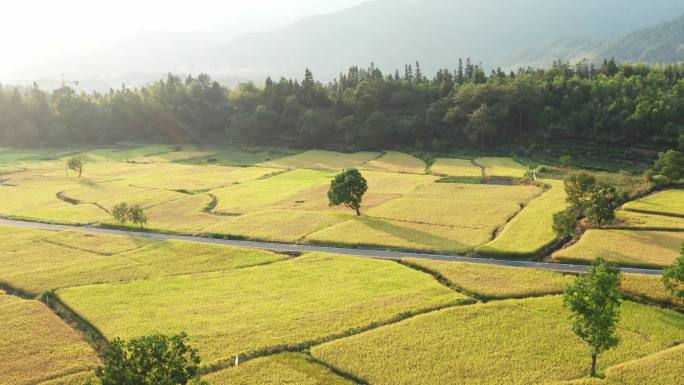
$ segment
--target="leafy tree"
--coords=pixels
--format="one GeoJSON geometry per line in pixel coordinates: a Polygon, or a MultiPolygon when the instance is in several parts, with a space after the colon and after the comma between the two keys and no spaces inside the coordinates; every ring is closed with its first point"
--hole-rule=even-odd
{"type": "Polygon", "coordinates": [[[621,301],[619,288],[620,274],[618,269],[610,265],[604,259],[598,258],[592,265],[587,275],[578,277],[566,290],[564,298],[564,304],[572,313],[572,328],[575,334],[589,345],[592,360],[591,367],[591,376],[596,377],[596,364],[598,355],[617,346],[620,342],[617,331],[621,301]]]}
{"type": "Polygon", "coordinates": [[[331,182],[328,197],[330,206],[338,206],[342,204],[356,211],[357,216],[361,215],[360,209],[363,197],[368,188],[366,180],[357,169],[347,169],[337,175],[331,182]]]}
{"type": "Polygon", "coordinates": [[[589,220],[600,228],[603,224],[611,222],[615,219],[615,211],[620,203],[620,198],[615,188],[615,187],[602,183],[597,183],[589,194],[588,200],[586,201],[585,212],[586,215],[589,220]]]}
{"type": "Polygon", "coordinates": [[[148,223],[148,218],[143,208],[138,205],[133,205],[135,206],[130,207],[128,217],[131,222],[140,224],[141,231],[144,225],[148,223]]]}
{"type": "Polygon", "coordinates": [[[115,206],[112,210],[112,215],[115,220],[120,223],[122,227],[124,227],[130,216],[128,203],[122,202],[115,206]]]}
{"type": "Polygon", "coordinates": [[[468,123],[464,129],[467,135],[474,141],[480,141],[481,148],[484,152],[487,140],[496,135],[500,123],[507,113],[507,107],[500,104],[497,104],[491,107],[484,102],[479,108],[469,115],[468,123]]]}
{"type": "Polygon", "coordinates": [[[675,297],[682,299],[684,299],[684,244],[682,247],[682,253],[675,261],[673,265],[663,271],[662,279],[664,284],[666,288],[672,292],[675,297]]]}
{"type": "Polygon", "coordinates": [[[586,204],[589,197],[590,193],[594,188],[597,182],[595,177],[585,173],[580,173],[578,174],[573,174],[566,178],[564,182],[566,194],[566,200],[580,215],[584,214],[586,204]]]}
{"type": "Polygon", "coordinates": [[[74,171],[78,171],[78,177],[81,178],[84,166],[84,162],[82,157],[73,157],[68,160],[67,164],[68,168],[74,171]]]}
{"type": "Polygon", "coordinates": [[[663,176],[668,184],[677,183],[684,175],[684,154],[675,150],[669,150],[666,152],[660,153],[658,159],[655,163],[653,169],[655,174],[663,176]]]}
{"type": "Polygon", "coordinates": [[[577,213],[573,208],[569,208],[569,209],[553,214],[553,229],[559,239],[564,240],[568,239],[573,237],[575,233],[577,222],[577,213]]]}
{"type": "Polygon", "coordinates": [[[203,385],[209,385],[204,381],[200,381],[198,373],[201,361],[196,349],[187,344],[187,335],[182,333],[171,337],[159,334],[141,337],[126,342],[120,339],[115,339],[109,346],[104,356],[104,365],[96,369],[96,376],[101,385],[184,385],[188,384],[203,385]]]}

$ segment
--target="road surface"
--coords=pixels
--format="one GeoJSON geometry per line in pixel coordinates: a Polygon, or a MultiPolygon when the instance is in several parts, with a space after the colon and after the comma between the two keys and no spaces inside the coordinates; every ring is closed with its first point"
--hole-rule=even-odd
{"type": "MultiPolygon", "coordinates": [[[[278,252],[298,253],[315,252],[320,252],[390,260],[400,260],[406,258],[411,258],[442,261],[467,262],[481,264],[522,268],[533,268],[565,273],[582,273],[588,271],[588,266],[567,264],[477,258],[451,255],[444,255],[355,248],[344,248],[282,243],[208,238],[202,237],[118,230],[87,226],[59,225],[34,222],[0,219],[0,225],[4,225],[52,231],[72,230],[103,234],[116,235],[158,240],[176,240],[241,247],[271,250],[278,252]]],[[[631,268],[621,268],[622,272],[627,273],[653,275],[661,275],[661,270],[631,268]]]]}

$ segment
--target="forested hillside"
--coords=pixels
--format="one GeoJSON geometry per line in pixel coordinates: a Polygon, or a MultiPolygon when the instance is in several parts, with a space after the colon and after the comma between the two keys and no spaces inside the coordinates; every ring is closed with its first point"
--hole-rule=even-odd
{"type": "Polygon", "coordinates": [[[368,68],[353,67],[329,85],[315,81],[313,74],[307,70],[303,81],[267,79],[262,87],[247,82],[230,91],[205,75],[183,78],[172,75],[139,89],[120,88],[107,93],[79,94],[69,87],[63,87],[51,93],[42,92],[37,86],[27,89],[4,87],[0,93],[0,139],[10,145],[111,143],[125,141],[167,141],[176,143],[237,141],[255,144],[280,144],[348,150],[405,148],[439,150],[468,146],[481,149],[517,141],[532,143],[571,139],[620,145],[675,145],[684,141],[684,65],[649,67],[642,65],[617,65],[611,60],[599,67],[558,63],[549,69],[522,69],[517,72],[492,71],[488,74],[467,59],[454,70],[442,69],[432,79],[426,76],[418,63],[406,66],[404,70],[386,74],[372,65],[368,68]]]}

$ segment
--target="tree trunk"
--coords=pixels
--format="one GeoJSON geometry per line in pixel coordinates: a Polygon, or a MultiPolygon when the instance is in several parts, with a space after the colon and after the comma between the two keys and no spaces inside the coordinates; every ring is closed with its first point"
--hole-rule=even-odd
{"type": "Polygon", "coordinates": [[[359,208],[355,208],[357,216],[361,216],[361,213],[359,208]]]}
{"type": "Polygon", "coordinates": [[[82,172],[82,168],[79,168],[79,178],[81,178],[82,172]]]}
{"type": "Polygon", "coordinates": [[[592,360],[591,373],[591,377],[596,377],[596,365],[597,359],[596,354],[592,354],[592,360]]]}

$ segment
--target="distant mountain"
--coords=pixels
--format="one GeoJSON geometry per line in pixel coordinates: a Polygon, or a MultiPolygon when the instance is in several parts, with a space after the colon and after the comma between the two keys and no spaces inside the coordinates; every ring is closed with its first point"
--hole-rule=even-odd
{"type": "Polygon", "coordinates": [[[620,38],[596,42],[586,39],[579,39],[571,37],[561,37],[539,45],[520,49],[509,52],[502,60],[504,66],[513,68],[530,65],[535,66],[548,66],[555,60],[561,59],[567,61],[574,62],[584,59],[597,63],[606,58],[614,58],[619,62],[671,63],[684,61],[684,14],[678,18],[630,33],[620,38]]]}
{"type": "Polygon", "coordinates": [[[275,74],[301,72],[303,67],[310,67],[320,77],[330,77],[350,65],[374,62],[384,70],[392,70],[419,59],[426,70],[431,72],[442,66],[453,67],[459,58],[469,57],[490,67],[510,64],[515,52],[527,47],[539,47],[517,54],[531,63],[537,55],[545,57],[583,49],[588,42],[612,39],[668,19],[674,14],[684,13],[684,2],[679,0],[484,0],[374,0],[337,13],[306,18],[285,29],[268,33],[245,35],[228,44],[212,48],[199,57],[201,63],[216,72],[238,69],[256,70],[275,74]],[[555,44],[540,45],[554,39],[555,44]],[[567,47],[557,47],[558,41],[567,47]]]}

